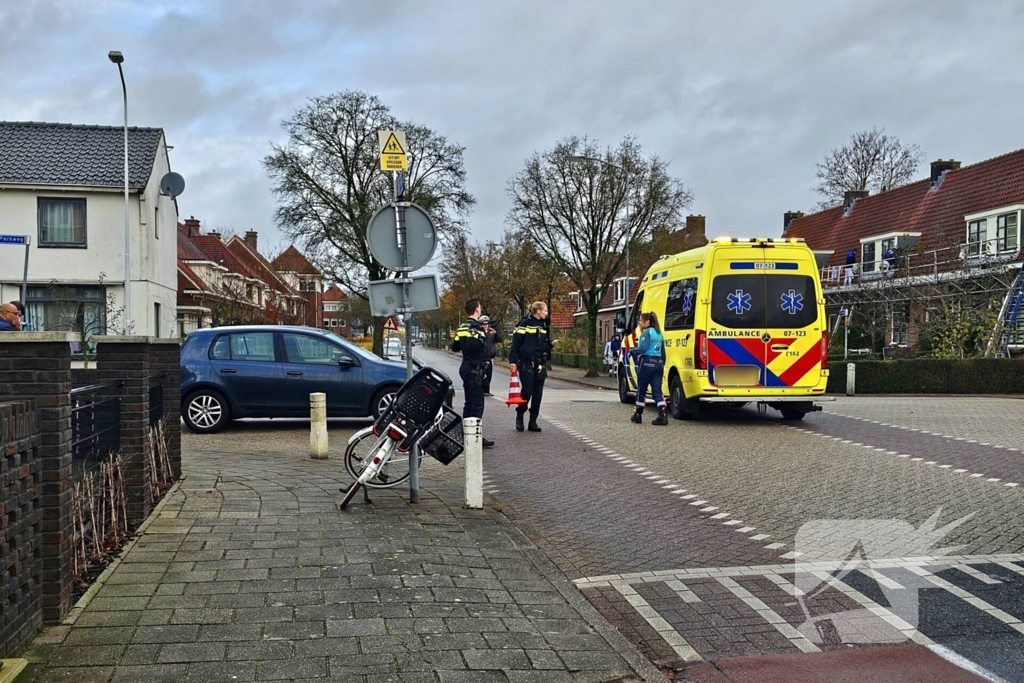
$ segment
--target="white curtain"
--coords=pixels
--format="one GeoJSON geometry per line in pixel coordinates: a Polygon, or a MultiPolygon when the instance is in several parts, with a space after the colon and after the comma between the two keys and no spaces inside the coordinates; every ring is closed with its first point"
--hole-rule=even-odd
{"type": "Polygon", "coordinates": [[[58,202],[46,202],[43,208],[44,214],[43,218],[47,242],[58,243],[74,243],[81,240],[76,239],[74,212],[75,207],[72,203],[58,202]]]}

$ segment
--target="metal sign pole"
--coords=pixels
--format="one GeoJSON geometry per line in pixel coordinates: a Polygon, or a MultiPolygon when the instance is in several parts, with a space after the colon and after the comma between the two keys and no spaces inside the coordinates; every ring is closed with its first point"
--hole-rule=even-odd
{"type": "MultiPolygon", "coordinates": [[[[396,223],[397,239],[402,258],[402,269],[400,273],[402,284],[402,311],[405,328],[406,338],[405,342],[406,350],[407,377],[411,379],[414,373],[414,369],[410,330],[411,307],[409,262],[408,257],[408,243],[406,231],[406,210],[404,199],[404,181],[399,188],[400,172],[392,172],[396,208],[396,223]]],[[[414,446],[410,455],[409,469],[410,473],[409,481],[410,485],[409,499],[411,503],[419,503],[419,450],[418,446],[414,446]]]]}
{"type": "Polygon", "coordinates": [[[22,285],[21,292],[21,299],[22,303],[25,307],[25,319],[22,325],[22,329],[32,329],[30,323],[28,315],[27,278],[29,262],[30,246],[30,236],[26,236],[25,249],[25,254],[22,285]]]}

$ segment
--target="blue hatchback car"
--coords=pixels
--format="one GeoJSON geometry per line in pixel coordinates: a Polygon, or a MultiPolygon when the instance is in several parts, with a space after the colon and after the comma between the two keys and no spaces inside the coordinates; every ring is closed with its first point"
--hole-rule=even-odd
{"type": "Polygon", "coordinates": [[[383,359],[326,331],[303,327],[275,326],[236,326],[195,330],[189,334],[181,348],[181,380],[182,416],[188,428],[195,433],[212,433],[222,429],[236,417],[309,417],[309,393],[324,392],[327,396],[327,412],[330,417],[377,417],[387,406],[406,379],[406,364],[383,359]]]}

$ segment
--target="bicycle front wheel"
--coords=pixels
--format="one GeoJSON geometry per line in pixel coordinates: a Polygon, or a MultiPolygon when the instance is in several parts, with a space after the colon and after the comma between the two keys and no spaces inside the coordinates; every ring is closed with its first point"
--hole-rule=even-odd
{"type": "MultiPolygon", "coordinates": [[[[372,431],[368,431],[364,434],[358,437],[349,444],[346,450],[344,460],[347,472],[353,479],[357,480],[378,449],[381,438],[374,435],[372,431]]],[[[411,453],[402,453],[394,448],[388,461],[375,476],[364,484],[370,488],[390,488],[401,484],[409,478],[409,461],[411,453]]],[[[422,453],[418,459],[422,462],[422,453]]]]}

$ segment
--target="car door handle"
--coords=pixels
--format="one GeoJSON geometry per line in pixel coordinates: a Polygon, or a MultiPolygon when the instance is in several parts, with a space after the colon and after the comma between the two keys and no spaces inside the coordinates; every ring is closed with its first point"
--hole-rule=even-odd
{"type": "Polygon", "coordinates": [[[287,375],[292,376],[299,377],[303,376],[303,372],[301,371],[287,371],[287,375]]]}
{"type": "Polygon", "coordinates": [[[221,374],[236,374],[238,370],[234,369],[222,369],[220,370],[221,374]]]}

